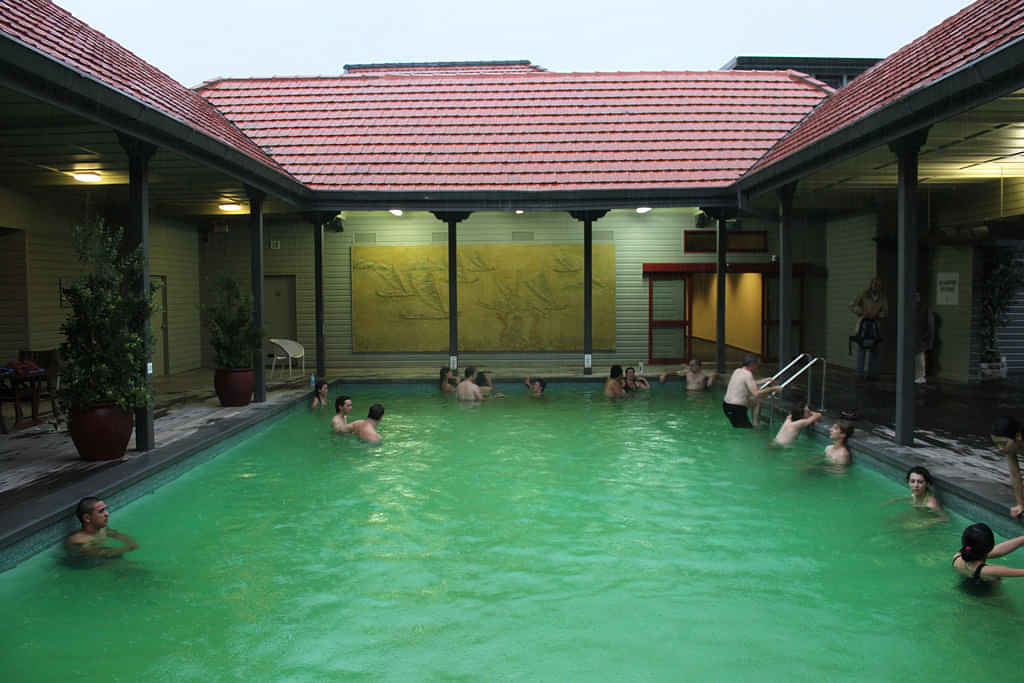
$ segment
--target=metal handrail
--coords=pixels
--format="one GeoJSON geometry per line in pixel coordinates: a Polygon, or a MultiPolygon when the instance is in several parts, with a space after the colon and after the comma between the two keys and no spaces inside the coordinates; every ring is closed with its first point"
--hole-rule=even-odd
{"type": "Polygon", "coordinates": [[[773,376],[763,382],[759,388],[762,389],[778,379],[781,376],[791,367],[804,358],[810,356],[810,354],[805,352],[801,353],[792,360],[784,367],[776,372],[773,376]]]}
{"type": "MultiPolygon", "coordinates": [[[[806,358],[811,358],[802,367],[779,385],[784,389],[797,379],[803,374],[807,372],[808,379],[807,398],[810,405],[812,396],[813,366],[820,361],[822,368],[821,391],[821,398],[818,412],[823,412],[825,408],[825,395],[827,372],[827,360],[822,357],[813,357],[805,352],[795,357],[792,361],[761,385],[762,389],[773,382],[795,364],[806,358]]],[[[770,410],[770,425],[774,425],[774,402],[770,410]]],[[[770,396],[772,402],[778,397],[777,391],[770,396]]]]}

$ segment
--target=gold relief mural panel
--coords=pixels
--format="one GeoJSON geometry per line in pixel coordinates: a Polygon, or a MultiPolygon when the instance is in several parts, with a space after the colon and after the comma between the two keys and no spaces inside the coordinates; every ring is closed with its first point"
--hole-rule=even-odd
{"type": "MultiPolygon", "coordinates": [[[[583,257],[581,244],[547,244],[543,245],[467,245],[458,247],[459,317],[460,351],[555,351],[580,350],[583,345],[583,257]]],[[[446,245],[410,247],[360,246],[352,247],[353,347],[355,352],[390,351],[447,351],[448,325],[447,249],[446,245]]],[[[615,245],[594,245],[593,300],[593,341],[595,350],[615,349],[615,245]]]]}

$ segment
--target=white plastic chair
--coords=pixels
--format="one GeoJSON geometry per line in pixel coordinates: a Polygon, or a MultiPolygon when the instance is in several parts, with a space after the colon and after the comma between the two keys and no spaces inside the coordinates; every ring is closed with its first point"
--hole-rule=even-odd
{"type": "Polygon", "coordinates": [[[278,361],[288,361],[289,379],[293,377],[293,361],[301,361],[302,374],[305,375],[305,367],[304,362],[305,351],[303,346],[295,340],[271,338],[267,341],[274,347],[272,366],[270,376],[272,380],[276,369],[276,365],[278,361]]]}

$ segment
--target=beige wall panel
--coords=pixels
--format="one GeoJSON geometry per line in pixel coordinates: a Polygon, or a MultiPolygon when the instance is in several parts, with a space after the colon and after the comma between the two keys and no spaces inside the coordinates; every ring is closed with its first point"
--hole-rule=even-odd
{"type": "Polygon", "coordinates": [[[940,247],[935,250],[931,268],[930,291],[925,300],[932,302],[937,302],[936,279],[940,273],[957,273],[959,277],[959,295],[956,305],[933,305],[937,320],[937,349],[934,355],[940,377],[961,382],[968,382],[970,367],[971,322],[971,303],[973,299],[973,249],[965,247],[940,247]]]}
{"type": "Polygon", "coordinates": [[[850,355],[848,348],[848,339],[854,332],[856,317],[849,310],[849,305],[855,297],[869,285],[871,279],[876,273],[876,245],[873,239],[876,234],[877,220],[874,214],[835,220],[827,224],[827,347],[827,359],[829,363],[849,368],[856,368],[856,347],[852,348],[855,355],[850,355]]]}
{"type": "Polygon", "coordinates": [[[171,374],[192,370],[202,366],[200,319],[199,235],[196,227],[175,220],[154,216],[150,222],[150,271],[152,275],[166,276],[169,368],[171,374]]]}
{"type": "Polygon", "coordinates": [[[26,243],[24,231],[13,231],[5,234],[0,234],[0,364],[16,358],[19,350],[28,348],[28,329],[26,267],[26,243]]]}

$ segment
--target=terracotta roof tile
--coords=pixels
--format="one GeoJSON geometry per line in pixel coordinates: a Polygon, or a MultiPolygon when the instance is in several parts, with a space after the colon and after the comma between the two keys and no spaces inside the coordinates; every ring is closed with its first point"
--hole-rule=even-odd
{"type": "Polygon", "coordinates": [[[203,98],[59,7],[45,0],[10,0],[0,3],[0,32],[145,104],[281,172],[282,168],[203,98]]]}
{"type": "Polygon", "coordinates": [[[511,72],[503,73],[351,73],[338,77],[221,80],[205,84],[199,92],[302,182],[317,190],[430,191],[434,190],[520,190],[724,188],[730,185],[831,91],[827,86],[789,72],[724,71],[708,72],[591,73],[511,72]]]}
{"type": "Polygon", "coordinates": [[[822,103],[788,135],[781,140],[751,169],[753,173],[816,143],[918,90],[927,86],[1018,38],[1024,33],[1024,0],[979,0],[949,18],[859,76],[822,103]]]}

